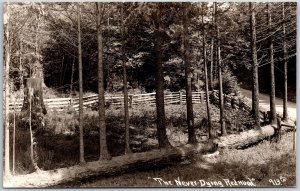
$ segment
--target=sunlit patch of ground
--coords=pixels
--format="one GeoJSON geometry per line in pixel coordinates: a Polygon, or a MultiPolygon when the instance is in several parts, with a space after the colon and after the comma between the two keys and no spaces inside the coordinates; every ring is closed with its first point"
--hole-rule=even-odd
{"type": "Polygon", "coordinates": [[[262,187],[270,187],[275,186],[272,184],[278,182],[279,186],[295,186],[296,182],[296,174],[295,155],[293,149],[293,133],[291,132],[282,136],[282,139],[277,143],[265,141],[255,146],[242,150],[223,150],[218,153],[211,154],[206,156],[198,155],[189,160],[176,165],[163,168],[150,170],[142,172],[133,172],[113,177],[103,177],[89,181],[75,183],[68,186],[93,187],[112,187],[116,186],[145,187],[178,186],[178,180],[184,181],[191,186],[196,186],[198,187],[211,185],[216,187],[221,186],[216,183],[221,182],[223,186],[228,187],[231,185],[226,185],[224,179],[229,179],[233,181],[249,180],[248,177],[252,180],[255,186],[262,187]]]}

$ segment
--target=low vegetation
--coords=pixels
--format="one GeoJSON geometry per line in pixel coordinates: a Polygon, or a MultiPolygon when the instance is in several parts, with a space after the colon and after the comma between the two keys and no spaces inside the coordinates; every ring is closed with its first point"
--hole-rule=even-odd
{"type": "MultiPolygon", "coordinates": [[[[49,111],[45,118],[44,127],[40,129],[36,129],[35,138],[37,145],[38,166],[42,169],[46,170],[69,166],[73,165],[78,163],[79,134],[78,121],[78,113],[72,110],[62,112],[49,111]]],[[[158,148],[158,143],[156,135],[156,126],[155,107],[145,107],[141,105],[130,109],[130,143],[131,149],[135,152],[140,152],[158,148]]],[[[108,140],[108,148],[113,157],[124,154],[125,134],[123,108],[110,107],[106,111],[107,117],[106,119],[108,132],[107,136],[108,140]]],[[[185,111],[185,105],[167,105],[166,109],[167,133],[171,143],[175,146],[187,143],[187,130],[185,111]]],[[[16,157],[16,174],[26,174],[33,171],[30,159],[30,136],[29,131],[17,115],[16,118],[16,153],[19,153],[16,157]]],[[[87,162],[99,159],[99,149],[98,112],[88,109],[84,113],[84,121],[83,125],[84,129],[85,157],[87,162]]],[[[248,113],[238,110],[226,109],[228,133],[237,133],[252,128],[249,124],[251,120],[248,113]],[[234,123],[229,120],[231,117],[236,119],[234,123]]],[[[205,104],[194,104],[195,125],[198,141],[206,141],[207,137],[207,125],[205,104]]],[[[212,118],[214,130],[217,134],[219,131],[218,115],[219,110],[216,106],[212,105],[212,118]]]]}
{"type": "MultiPolygon", "coordinates": [[[[146,171],[132,172],[112,177],[104,177],[106,178],[97,177],[96,178],[64,185],[66,187],[78,186],[83,187],[97,187],[101,185],[105,185],[108,187],[121,186],[128,187],[133,186],[140,187],[155,187],[169,186],[171,185],[161,184],[157,181],[152,178],[160,178],[166,181],[171,181],[174,186],[178,186],[175,180],[179,179],[184,182],[193,181],[199,181],[198,187],[199,186],[209,187],[209,182],[221,181],[223,186],[228,187],[223,179],[227,179],[239,181],[240,180],[254,179],[253,184],[258,187],[267,187],[274,186],[271,182],[280,179],[282,180],[279,186],[294,186],[296,183],[295,168],[296,170],[296,158],[294,150],[293,152],[292,132],[283,135],[279,143],[270,142],[266,140],[255,146],[242,150],[222,150],[219,155],[209,157],[201,155],[197,155],[187,161],[185,161],[180,164],[174,164],[170,166],[162,166],[155,168],[144,170],[146,171]],[[202,184],[200,184],[200,180],[202,180],[202,184]]],[[[221,187],[217,185],[213,185],[213,187],[221,187]]]]}

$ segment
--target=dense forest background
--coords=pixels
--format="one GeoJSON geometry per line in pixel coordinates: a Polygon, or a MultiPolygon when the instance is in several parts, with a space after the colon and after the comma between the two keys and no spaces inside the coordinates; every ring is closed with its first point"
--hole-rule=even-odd
{"type": "MultiPolygon", "coordinates": [[[[12,41],[12,63],[13,69],[9,72],[16,91],[20,88],[24,78],[30,76],[30,72],[34,67],[34,63],[39,60],[43,68],[45,86],[63,93],[78,90],[77,19],[77,7],[72,3],[45,3],[41,4],[19,3],[13,5],[11,9],[11,25],[9,30],[13,36],[12,41]],[[38,54],[32,54],[37,50],[38,54]]],[[[129,90],[138,89],[148,93],[155,90],[154,66],[155,62],[154,42],[154,19],[151,10],[151,4],[146,5],[139,3],[125,3],[125,50],[129,90]]],[[[245,88],[250,89],[252,85],[251,74],[250,29],[248,3],[221,3],[216,16],[219,20],[221,53],[225,84],[235,80],[245,88]]],[[[161,40],[164,72],[165,88],[171,91],[176,91],[184,89],[184,67],[181,50],[182,20],[182,12],[178,3],[164,3],[161,14],[162,25],[161,40]]],[[[103,30],[105,72],[105,89],[109,92],[122,91],[122,80],[121,43],[122,37],[120,27],[123,22],[118,8],[121,4],[111,3],[105,3],[101,22],[103,30]]],[[[202,39],[198,29],[205,27],[207,33],[206,44],[209,55],[211,50],[212,39],[216,35],[213,26],[213,6],[207,3],[203,12],[194,3],[189,12],[188,37],[191,49],[189,59],[195,74],[194,78],[197,82],[194,89],[204,89],[203,61],[199,45],[202,39]],[[203,26],[200,18],[203,13],[206,18],[203,26]]],[[[96,18],[93,3],[83,3],[81,20],[84,91],[90,91],[97,92],[97,41],[96,18]]],[[[257,6],[257,39],[259,70],[259,83],[260,91],[266,93],[270,90],[268,59],[268,35],[266,4],[260,2],[257,6]]],[[[296,83],[296,3],[287,3],[286,8],[287,41],[289,58],[288,65],[288,79],[289,99],[294,99],[296,83]]],[[[282,26],[282,8],[280,3],[273,3],[271,9],[273,19],[272,28],[274,40],[274,52],[276,84],[276,92],[277,96],[282,96],[283,78],[282,26]]],[[[217,67],[215,63],[216,56],[208,56],[207,61],[217,89],[217,67]]],[[[235,81],[228,85],[233,87],[235,81]]]]}

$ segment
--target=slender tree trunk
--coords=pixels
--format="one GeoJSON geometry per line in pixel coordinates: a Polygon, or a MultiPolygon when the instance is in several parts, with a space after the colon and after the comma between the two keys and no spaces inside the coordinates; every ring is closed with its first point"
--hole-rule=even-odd
{"type": "Polygon", "coordinates": [[[259,105],[259,92],[258,73],[258,63],[257,58],[256,39],[256,31],[255,4],[254,4],[250,2],[249,4],[249,8],[251,12],[250,20],[251,34],[251,45],[252,61],[253,81],[252,101],[252,106],[253,118],[255,119],[255,123],[257,127],[260,127],[259,105]]]}
{"type": "Polygon", "coordinates": [[[80,148],[80,155],[79,160],[80,158],[80,163],[85,163],[84,155],[84,151],[83,132],[83,86],[82,67],[82,57],[81,38],[81,5],[78,3],[77,7],[78,11],[77,15],[78,17],[78,55],[79,73],[79,130],[80,148]]]}
{"type": "Polygon", "coordinates": [[[154,46],[156,57],[156,69],[155,73],[156,89],[156,103],[157,125],[157,135],[160,149],[161,148],[169,147],[171,146],[168,139],[166,132],[165,110],[164,99],[163,67],[162,66],[162,47],[161,49],[162,40],[161,36],[162,30],[160,16],[161,18],[161,6],[162,5],[158,4],[157,12],[155,14],[155,29],[154,33],[155,37],[154,46]]]}
{"type": "Polygon", "coordinates": [[[15,174],[15,138],[16,132],[15,134],[16,130],[16,99],[14,96],[14,106],[13,121],[13,152],[12,167],[12,173],[15,174]]]}
{"type": "Polygon", "coordinates": [[[97,17],[97,31],[98,51],[98,89],[99,93],[98,94],[99,106],[98,110],[99,114],[99,122],[100,142],[100,156],[99,160],[104,160],[111,159],[111,157],[108,151],[107,146],[106,133],[105,112],[105,101],[104,92],[104,72],[103,67],[104,69],[103,58],[103,41],[101,23],[102,18],[101,14],[103,14],[102,10],[101,9],[101,3],[97,2],[99,3],[96,3],[97,17]]]}
{"type": "Polygon", "coordinates": [[[208,132],[209,138],[213,138],[212,127],[211,119],[210,108],[209,92],[208,75],[208,69],[206,55],[206,43],[205,45],[206,37],[204,23],[204,4],[202,1],[202,22],[203,26],[202,30],[203,36],[203,43],[202,41],[203,50],[202,54],[203,54],[204,65],[205,75],[205,82],[206,100],[206,108],[207,112],[208,126],[208,132]]]}
{"type": "MultiPolygon", "coordinates": [[[[110,72],[110,54],[107,54],[106,70],[107,72],[106,71],[107,77],[106,76],[107,82],[107,86],[106,90],[109,92],[113,92],[113,85],[111,81],[110,72]]],[[[107,23],[108,29],[108,34],[110,34],[111,30],[110,32],[110,13],[108,13],[107,23]]],[[[109,46],[110,40],[110,36],[108,36],[106,39],[106,45],[109,46]]]]}
{"type": "Polygon", "coordinates": [[[75,66],[75,55],[73,58],[72,66],[71,77],[70,87],[70,91],[71,105],[72,103],[72,99],[73,85],[73,78],[75,66]]]}
{"type": "Polygon", "coordinates": [[[282,19],[283,37],[283,45],[284,63],[284,89],[283,106],[283,120],[287,120],[288,116],[287,107],[287,78],[288,78],[287,74],[287,70],[288,54],[287,50],[286,37],[285,16],[285,5],[283,1],[282,6],[282,19]]]}
{"type": "Polygon", "coordinates": [[[226,132],[226,131],[224,115],[224,108],[223,91],[222,74],[222,67],[221,58],[220,41],[220,35],[218,23],[217,17],[218,18],[216,13],[217,11],[217,3],[214,2],[215,16],[216,27],[217,37],[217,55],[218,69],[219,87],[219,96],[220,114],[221,134],[224,135],[228,134],[226,132]]]}
{"type": "Polygon", "coordinates": [[[30,155],[31,161],[33,166],[35,166],[34,153],[33,142],[34,144],[33,137],[32,122],[32,96],[33,92],[31,91],[33,91],[31,87],[29,87],[29,121],[30,137],[30,155]]]}
{"type": "Polygon", "coordinates": [[[42,88],[44,85],[44,80],[43,71],[43,67],[41,63],[40,51],[39,46],[39,41],[38,37],[39,39],[39,35],[40,23],[39,25],[40,19],[40,13],[38,13],[36,21],[37,22],[36,25],[35,46],[35,56],[37,60],[36,64],[35,68],[36,66],[36,71],[34,72],[32,77],[36,77],[41,78],[42,82],[42,88]]]}
{"type": "Polygon", "coordinates": [[[9,24],[9,3],[6,3],[4,17],[4,24],[6,25],[5,30],[5,38],[6,36],[5,43],[5,156],[4,158],[5,162],[4,173],[5,171],[5,176],[9,176],[11,175],[10,168],[10,147],[9,142],[10,144],[9,129],[9,97],[10,93],[9,80],[10,60],[11,52],[10,43],[9,24]]]}
{"type": "MultiPolygon", "coordinates": [[[[213,76],[214,72],[214,37],[212,34],[211,43],[211,52],[210,57],[211,55],[210,70],[210,88],[213,92],[214,89],[213,84],[214,78],[214,74],[213,76]]],[[[215,26],[215,18],[214,20],[215,14],[214,16],[215,9],[214,11],[215,7],[213,5],[212,20],[213,26],[215,26]]]]}
{"type": "Polygon", "coordinates": [[[20,32],[20,36],[19,49],[19,70],[20,86],[20,92],[23,92],[24,90],[24,79],[23,72],[22,57],[23,51],[22,40],[22,36],[20,32]]]}
{"type": "MultiPolygon", "coordinates": [[[[271,88],[270,93],[270,109],[271,113],[270,120],[271,123],[275,123],[276,121],[276,116],[275,99],[275,81],[274,66],[273,49],[273,36],[270,36],[269,41],[269,47],[270,65],[270,84],[271,88]]],[[[271,9],[271,5],[269,2],[267,5],[268,18],[268,22],[269,34],[271,34],[272,23],[271,12],[270,7],[271,9]]]]}
{"type": "Polygon", "coordinates": [[[212,37],[211,44],[211,53],[210,57],[211,55],[210,70],[210,76],[209,74],[210,80],[210,85],[209,83],[211,91],[215,90],[214,89],[213,84],[213,77],[214,61],[214,40],[212,37]]]}
{"type": "Polygon", "coordinates": [[[125,57],[125,38],[124,34],[125,32],[124,13],[124,3],[122,3],[121,15],[122,29],[121,27],[122,39],[122,54],[123,72],[123,81],[124,99],[124,109],[125,117],[124,115],[125,127],[125,154],[132,153],[130,147],[129,124],[129,113],[128,102],[128,98],[127,79],[127,75],[125,57]]]}
{"type": "Polygon", "coordinates": [[[184,12],[183,19],[183,56],[185,64],[185,68],[186,86],[186,97],[187,115],[188,135],[188,143],[192,144],[197,142],[195,134],[194,123],[193,111],[192,94],[192,73],[190,64],[189,59],[189,50],[187,37],[188,31],[188,18],[187,18],[189,7],[189,3],[185,2],[181,4],[183,4],[183,14],[184,12]]]}

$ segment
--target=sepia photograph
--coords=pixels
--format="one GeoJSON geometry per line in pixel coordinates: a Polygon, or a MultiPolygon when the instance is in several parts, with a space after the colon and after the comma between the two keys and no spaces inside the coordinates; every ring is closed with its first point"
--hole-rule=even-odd
{"type": "Polygon", "coordinates": [[[173,2],[125,2],[41,2],[35,1],[13,2],[7,1],[2,3],[3,29],[3,92],[3,149],[3,188],[131,188],[135,187],[150,188],[219,188],[296,187],[296,72],[297,2],[199,2],[195,1],[173,2]]]}

